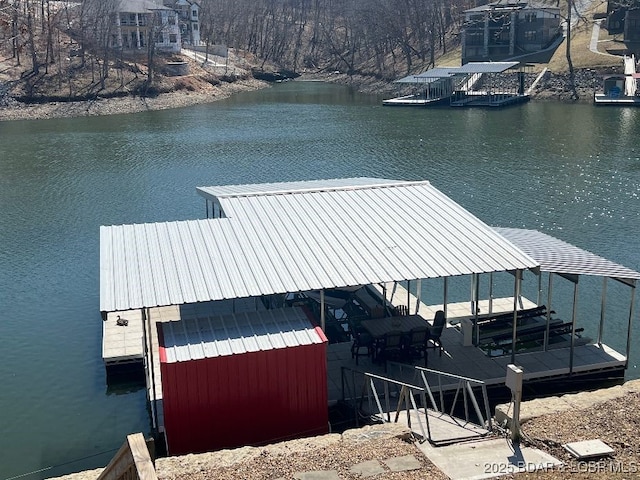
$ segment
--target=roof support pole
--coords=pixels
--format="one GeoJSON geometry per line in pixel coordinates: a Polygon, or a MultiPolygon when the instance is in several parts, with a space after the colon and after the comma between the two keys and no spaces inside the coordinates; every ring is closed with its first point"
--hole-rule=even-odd
{"type": "Polygon", "coordinates": [[[407,280],[407,297],[406,299],[407,315],[410,310],[410,294],[411,296],[410,288],[411,284],[410,280],[407,280]]]}
{"type": "Polygon", "coordinates": [[[572,326],[570,348],[570,356],[569,375],[573,374],[574,359],[575,343],[575,334],[577,315],[578,284],[577,278],[574,284],[574,292],[572,314],[572,326]]]}
{"type": "Polygon", "coordinates": [[[320,318],[321,328],[324,333],[326,331],[325,326],[326,321],[325,314],[325,290],[323,289],[321,290],[320,291],[320,318]]]}
{"type": "Polygon", "coordinates": [[[636,293],[635,281],[632,289],[630,306],[628,324],[627,338],[626,353],[626,367],[628,364],[629,359],[631,344],[632,322],[634,313],[635,301],[635,291],[636,293]]]}
{"type": "Polygon", "coordinates": [[[544,341],[544,351],[547,351],[549,342],[550,326],[550,318],[552,307],[553,280],[553,275],[550,271],[549,275],[548,286],[547,299],[547,303],[546,308],[547,306],[546,319],[546,329],[544,341]]]}
{"type": "Polygon", "coordinates": [[[539,269],[536,274],[538,278],[538,287],[536,305],[540,307],[541,302],[542,292],[542,273],[539,269]]]}
{"type": "Polygon", "coordinates": [[[607,288],[607,277],[603,277],[603,282],[601,302],[601,307],[599,327],[598,331],[597,344],[600,348],[602,346],[603,332],[605,317],[606,296],[607,288]]]}
{"type": "Polygon", "coordinates": [[[421,279],[416,280],[416,301],[415,312],[416,316],[418,314],[421,301],[421,279]]]}
{"type": "Polygon", "coordinates": [[[493,313],[493,273],[492,271],[489,275],[489,301],[488,312],[489,314],[493,313]]]}
{"type": "Polygon", "coordinates": [[[518,302],[518,298],[520,294],[522,275],[522,270],[519,269],[515,271],[514,293],[513,304],[513,318],[512,339],[511,360],[511,364],[515,364],[516,345],[517,337],[517,322],[518,314],[517,310],[518,302]]]}
{"type": "Polygon", "coordinates": [[[207,199],[205,199],[206,209],[206,217],[204,218],[209,218],[209,200],[207,199]]]}
{"type": "Polygon", "coordinates": [[[448,277],[444,277],[443,301],[443,309],[445,316],[446,319],[447,317],[447,310],[448,290],[448,277]]]}
{"type": "Polygon", "coordinates": [[[478,303],[479,291],[479,277],[477,273],[473,273],[471,279],[471,315],[477,316],[479,309],[478,303]]]}

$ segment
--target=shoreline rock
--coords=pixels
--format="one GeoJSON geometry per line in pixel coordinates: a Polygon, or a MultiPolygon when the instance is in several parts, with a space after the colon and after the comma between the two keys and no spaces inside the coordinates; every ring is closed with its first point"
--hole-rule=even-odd
{"type": "Polygon", "coordinates": [[[257,90],[268,86],[267,82],[249,78],[229,83],[222,83],[204,91],[195,92],[183,90],[167,93],[162,93],[155,97],[128,96],[104,99],[101,98],[89,101],[39,103],[27,104],[21,103],[13,99],[7,99],[0,108],[0,121],[31,120],[127,114],[176,108],[181,108],[201,104],[210,103],[227,98],[238,92],[257,90]]]}

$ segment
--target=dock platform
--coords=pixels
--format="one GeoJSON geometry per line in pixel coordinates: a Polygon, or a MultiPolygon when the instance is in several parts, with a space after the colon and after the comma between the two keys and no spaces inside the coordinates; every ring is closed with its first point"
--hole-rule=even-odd
{"type": "Polygon", "coordinates": [[[103,321],[103,340],[102,355],[105,365],[108,371],[111,367],[142,363],[144,359],[144,340],[142,310],[133,310],[124,312],[111,312],[107,314],[106,320],[103,321]],[[125,320],[124,324],[118,325],[118,319],[125,320]]]}
{"type": "MultiPolygon", "coordinates": [[[[463,346],[463,335],[458,326],[461,320],[472,318],[469,302],[447,303],[447,325],[442,334],[441,339],[444,351],[440,357],[437,349],[428,351],[428,368],[485,382],[488,387],[504,387],[506,368],[511,361],[511,355],[490,356],[478,346],[463,346]]],[[[516,354],[516,364],[523,368],[525,384],[541,383],[581,376],[624,372],[627,360],[625,356],[604,344],[583,344],[574,346],[574,359],[571,365],[569,346],[557,346],[544,351],[533,351],[516,354]]],[[[360,357],[356,366],[356,360],[351,358],[351,342],[329,344],[327,353],[328,369],[328,396],[330,406],[342,400],[342,371],[343,367],[377,374],[412,383],[413,369],[409,365],[403,371],[385,370],[384,366],[374,362],[368,357],[360,357]]],[[[427,322],[431,322],[437,310],[443,309],[443,305],[428,305],[418,302],[416,297],[398,284],[391,298],[392,287],[386,287],[387,300],[395,305],[410,305],[409,313],[421,315],[427,322]]],[[[496,314],[513,311],[513,297],[493,298],[491,311],[496,314]]],[[[519,306],[524,309],[535,307],[535,303],[523,297],[519,306]]],[[[489,301],[485,300],[478,303],[481,313],[489,313],[489,301]]],[[[442,384],[443,391],[456,389],[457,383],[442,384]]],[[[420,359],[416,364],[424,366],[424,360],[420,359]]],[[[383,291],[382,287],[376,286],[379,292],[383,291]]]]}

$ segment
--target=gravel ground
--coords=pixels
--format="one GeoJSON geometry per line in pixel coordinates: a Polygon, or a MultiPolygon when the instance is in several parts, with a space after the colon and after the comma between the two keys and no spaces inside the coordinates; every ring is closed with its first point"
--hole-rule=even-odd
{"type": "Polygon", "coordinates": [[[396,425],[382,425],[347,431],[343,435],[331,434],[311,439],[294,440],[262,448],[247,447],[239,449],[199,455],[191,455],[157,460],[156,468],[161,480],[195,480],[216,479],[221,480],[292,479],[295,472],[336,470],[342,480],[361,480],[361,476],[350,471],[351,466],[370,460],[381,460],[408,455],[413,455],[422,465],[420,469],[406,472],[385,472],[384,479],[406,480],[427,479],[443,480],[448,478],[426,459],[412,442],[407,431],[396,425]]]}
{"type": "Polygon", "coordinates": [[[526,422],[522,427],[527,444],[542,449],[565,463],[564,468],[517,476],[523,479],[540,479],[549,480],[569,477],[575,479],[640,478],[640,446],[639,442],[640,420],[640,393],[630,393],[621,398],[615,399],[578,411],[570,411],[560,414],[543,416],[526,422]],[[616,452],[610,457],[589,462],[577,461],[561,446],[566,443],[599,438],[616,452]]]}

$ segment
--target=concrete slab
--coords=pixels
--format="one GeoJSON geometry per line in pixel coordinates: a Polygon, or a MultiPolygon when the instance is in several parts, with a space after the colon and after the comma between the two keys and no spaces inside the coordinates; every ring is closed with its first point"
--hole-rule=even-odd
{"type": "Polygon", "coordinates": [[[613,454],[614,450],[609,446],[597,438],[596,440],[588,440],[569,443],[562,446],[577,459],[584,459],[608,456],[613,454]]]}
{"type": "Polygon", "coordinates": [[[381,465],[377,460],[370,460],[355,465],[350,468],[350,472],[357,474],[364,478],[372,477],[381,474],[385,472],[384,468],[381,465]]]}
{"type": "Polygon", "coordinates": [[[329,471],[313,471],[294,473],[293,477],[297,480],[341,480],[336,470],[331,470],[329,471]]]}
{"type": "Polygon", "coordinates": [[[417,446],[433,464],[453,480],[476,480],[523,472],[529,472],[551,468],[557,465],[562,465],[562,462],[540,450],[528,447],[522,447],[506,439],[493,439],[489,440],[471,442],[441,447],[433,447],[427,442],[417,446]]]}
{"type": "Polygon", "coordinates": [[[423,466],[416,457],[412,455],[407,455],[400,457],[394,457],[384,460],[383,461],[392,472],[398,472],[415,470],[419,469],[423,466]]]}

